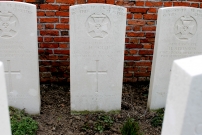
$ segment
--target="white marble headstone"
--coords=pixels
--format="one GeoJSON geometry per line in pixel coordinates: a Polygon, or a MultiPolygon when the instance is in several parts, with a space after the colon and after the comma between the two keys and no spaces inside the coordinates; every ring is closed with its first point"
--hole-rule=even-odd
{"type": "Polygon", "coordinates": [[[169,86],[168,95],[167,99],[165,112],[162,133],[162,135],[201,135],[202,133],[202,55],[198,56],[196,56],[182,59],[174,61],[172,68],[169,86]]]}
{"type": "Polygon", "coordinates": [[[21,109],[25,109],[25,111],[31,114],[36,114],[40,112],[40,99],[39,78],[38,55],[37,32],[36,5],[18,2],[7,2],[3,1],[5,2],[0,2],[0,61],[3,61],[4,65],[8,95],[9,105],[21,109]]]}
{"type": "Polygon", "coordinates": [[[124,48],[125,38],[126,16],[126,8],[118,6],[105,4],[86,4],[82,5],[76,5],[70,7],[70,70],[71,92],[71,109],[72,113],[82,111],[121,111],[122,80],[123,76],[124,48]]]}
{"type": "Polygon", "coordinates": [[[6,86],[5,77],[3,64],[4,63],[0,62],[0,93],[1,91],[0,98],[0,133],[7,135],[11,135],[11,131],[10,120],[8,106],[7,95],[6,86]]]}
{"type": "Polygon", "coordinates": [[[167,94],[171,67],[173,60],[186,57],[202,54],[202,28],[201,30],[202,24],[202,9],[193,8],[189,7],[171,7],[167,8],[160,8],[158,12],[157,27],[155,42],[153,60],[152,65],[152,69],[150,83],[148,103],[148,107],[151,109],[157,109],[165,107],[166,98],[167,94]]]}

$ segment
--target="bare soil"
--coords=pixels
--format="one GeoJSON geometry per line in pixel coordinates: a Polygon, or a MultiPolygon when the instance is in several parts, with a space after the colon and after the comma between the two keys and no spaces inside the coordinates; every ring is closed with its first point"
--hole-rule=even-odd
{"type": "Polygon", "coordinates": [[[156,112],[150,112],[146,109],[148,92],[149,82],[143,82],[145,83],[123,84],[122,105],[121,112],[118,114],[101,113],[80,115],[70,115],[70,87],[67,85],[45,84],[41,84],[41,110],[40,115],[33,116],[35,120],[39,123],[39,128],[36,135],[121,135],[120,129],[124,123],[128,118],[132,118],[139,123],[140,129],[143,135],[160,135],[161,127],[153,127],[150,123],[156,112]],[[113,121],[110,126],[105,126],[103,131],[97,128],[101,117],[108,118],[109,115],[112,121],[113,121]]]}

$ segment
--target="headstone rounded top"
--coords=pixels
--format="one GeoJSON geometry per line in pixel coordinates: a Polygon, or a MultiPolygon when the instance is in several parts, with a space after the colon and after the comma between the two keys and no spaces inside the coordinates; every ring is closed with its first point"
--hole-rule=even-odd
{"type": "Polygon", "coordinates": [[[124,7],[110,4],[94,3],[90,3],[88,4],[79,4],[70,6],[70,8],[74,8],[82,6],[84,7],[85,5],[86,7],[93,6],[107,6],[119,8],[123,10],[123,9],[127,9],[124,7]]]}

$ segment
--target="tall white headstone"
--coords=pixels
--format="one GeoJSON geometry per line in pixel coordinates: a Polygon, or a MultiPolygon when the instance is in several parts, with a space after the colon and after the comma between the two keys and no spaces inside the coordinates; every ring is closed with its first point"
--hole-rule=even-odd
{"type": "Polygon", "coordinates": [[[5,2],[0,2],[0,59],[4,64],[5,73],[7,86],[9,105],[21,109],[25,109],[25,111],[31,114],[36,114],[40,112],[40,99],[39,78],[38,55],[37,32],[36,5],[18,2],[7,2],[3,1],[5,2]]]}
{"type": "Polygon", "coordinates": [[[202,55],[198,56],[196,56],[188,58],[181,59],[179,60],[175,60],[173,64],[171,74],[167,99],[165,112],[162,133],[162,135],[201,135],[202,133],[202,78],[202,55]]]}
{"type": "Polygon", "coordinates": [[[126,16],[126,8],[118,6],[105,4],[87,4],[83,5],[76,5],[70,7],[70,70],[71,92],[71,109],[72,113],[82,111],[121,111],[122,80],[123,76],[124,48],[125,38],[126,16]]]}
{"type": "Polygon", "coordinates": [[[171,7],[167,8],[160,8],[158,12],[157,27],[155,42],[154,52],[152,66],[151,78],[150,83],[148,103],[148,107],[151,109],[157,109],[165,107],[166,98],[167,94],[171,67],[173,60],[186,57],[202,54],[202,44],[201,46],[202,38],[202,10],[200,9],[188,7],[171,7]]]}
{"type": "Polygon", "coordinates": [[[11,135],[11,131],[10,120],[8,108],[7,94],[6,87],[5,77],[3,64],[4,63],[0,62],[0,93],[1,91],[0,98],[0,133],[7,135],[11,135]]]}

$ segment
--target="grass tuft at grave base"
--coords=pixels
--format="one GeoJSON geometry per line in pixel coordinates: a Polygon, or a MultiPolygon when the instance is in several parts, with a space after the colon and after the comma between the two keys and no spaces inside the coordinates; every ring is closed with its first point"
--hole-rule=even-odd
{"type": "Polygon", "coordinates": [[[151,123],[152,126],[156,127],[160,126],[161,127],[163,122],[164,114],[165,109],[163,108],[156,110],[152,110],[155,112],[155,116],[152,118],[151,123]]]}
{"type": "Polygon", "coordinates": [[[38,126],[37,135],[98,135],[122,135],[121,130],[124,126],[129,117],[134,120],[134,122],[138,123],[139,128],[138,135],[160,135],[161,127],[153,127],[151,124],[152,118],[155,116],[156,112],[150,111],[150,113],[147,109],[147,103],[149,84],[147,81],[146,83],[142,83],[124,84],[123,87],[122,98],[121,111],[118,113],[103,113],[105,112],[88,113],[84,112],[83,114],[71,115],[70,104],[70,88],[68,85],[46,84],[41,84],[41,110],[40,114],[32,117],[38,122],[38,126]]]}
{"type": "Polygon", "coordinates": [[[129,118],[128,117],[127,121],[126,121],[121,129],[121,134],[124,135],[142,135],[142,133],[140,131],[139,124],[138,123],[133,120],[135,119],[129,118]]]}
{"type": "Polygon", "coordinates": [[[19,110],[15,108],[11,107],[9,107],[10,119],[12,134],[13,135],[36,135],[36,132],[38,128],[38,125],[36,121],[32,119],[32,117],[30,115],[26,114],[24,110],[19,110]]]}
{"type": "Polygon", "coordinates": [[[87,111],[71,111],[71,115],[79,115],[92,114],[101,113],[112,114],[116,114],[120,113],[120,110],[113,110],[108,112],[100,111],[89,111],[85,110],[87,111]]]}

